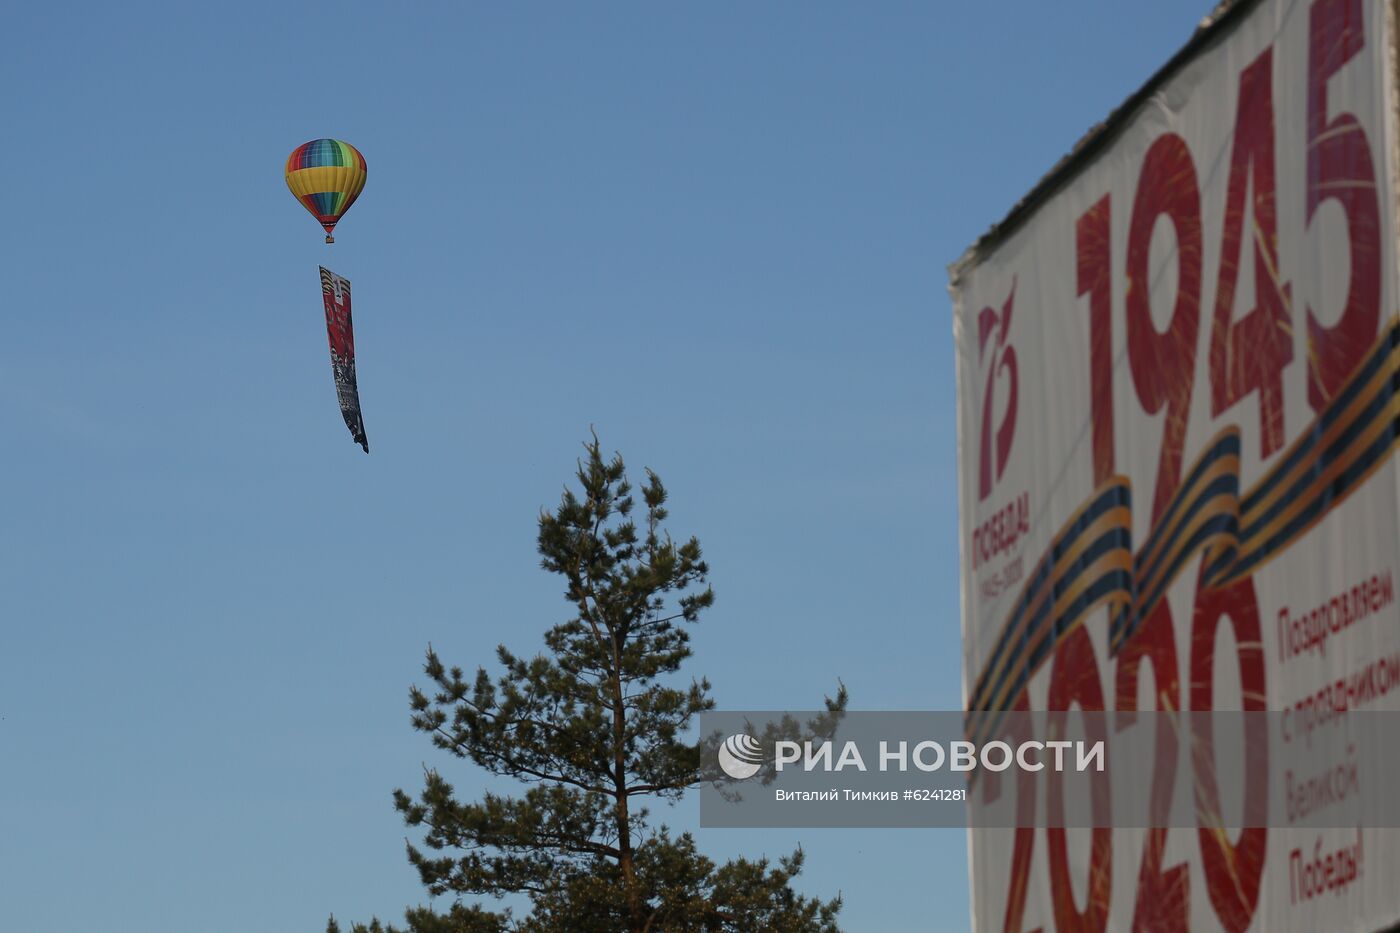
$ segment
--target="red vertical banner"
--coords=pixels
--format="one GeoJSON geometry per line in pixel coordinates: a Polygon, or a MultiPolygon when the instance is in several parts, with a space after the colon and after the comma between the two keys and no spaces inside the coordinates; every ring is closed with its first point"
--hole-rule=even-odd
{"type": "Polygon", "coordinates": [[[355,441],[368,453],[368,443],[363,424],[357,385],[350,284],[349,280],[334,273],[324,267],[320,267],[320,272],[333,375],[342,416],[355,441]]]}

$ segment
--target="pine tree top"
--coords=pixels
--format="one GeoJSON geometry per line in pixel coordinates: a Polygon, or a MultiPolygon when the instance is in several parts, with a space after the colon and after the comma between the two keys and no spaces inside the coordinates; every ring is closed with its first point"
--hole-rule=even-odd
{"type": "MultiPolygon", "coordinates": [[[[762,930],[796,933],[833,932],[841,898],[823,902],[796,894],[789,884],[802,868],[801,850],[777,862],[737,860],[718,866],[697,851],[693,837],[650,826],[647,799],[674,801],[705,778],[701,756],[714,740],[689,739],[696,715],[715,706],[707,680],[681,678],[680,668],[692,655],[689,630],[715,602],[698,539],[677,544],[665,530],[667,490],[650,469],[640,490],[642,514],[634,519],[635,497],[621,455],[605,458],[595,434],[576,467],[577,490],[566,487],[556,508],[538,516],[538,548],[543,569],[561,578],[572,616],[545,632],[543,651],[526,658],[501,645],[497,650],[498,673],[447,666],[430,645],[423,668],[430,686],[410,688],[411,724],[449,754],[524,785],[518,796],[484,792],[476,802],[463,802],[440,772],[430,767],[417,797],[396,790],[393,798],[407,825],[424,832],[421,846],[408,843],[408,856],[430,895],[456,898],[446,914],[425,907],[407,911],[405,928],[356,924],[352,933],[723,933],[762,930]],[[461,897],[525,895],[533,907],[526,917],[466,904],[461,897]]],[[[843,687],[827,708],[837,715],[847,702],[843,687]]],[[[340,933],[333,918],[327,933],[340,933]]]]}

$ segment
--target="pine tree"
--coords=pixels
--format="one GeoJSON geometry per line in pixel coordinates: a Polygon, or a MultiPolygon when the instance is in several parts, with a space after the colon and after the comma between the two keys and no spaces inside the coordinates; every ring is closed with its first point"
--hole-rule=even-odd
{"type": "MultiPolygon", "coordinates": [[[[422,847],[408,843],[408,856],[430,895],[455,897],[446,914],[422,907],[407,911],[404,928],[372,922],[351,927],[360,933],[835,933],[840,896],[826,902],[796,894],[790,884],[804,864],[801,849],[777,861],[738,859],[719,866],[698,852],[692,835],[652,827],[645,801],[674,802],[703,779],[702,754],[714,740],[686,740],[694,716],[715,706],[706,679],[679,686],[675,676],[692,653],[689,628],[715,601],[697,539],[678,544],[663,529],[668,494],[656,474],[646,470],[641,523],[633,518],[634,497],[621,456],[605,459],[595,434],[576,470],[580,492],[566,488],[558,507],[539,518],[538,547],[543,568],[562,578],[573,616],[545,633],[546,652],[525,659],[499,646],[497,678],[480,667],[473,678],[445,665],[430,645],[423,670],[433,686],[410,691],[413,725],[442,750],[525,785],[518,797],[487,792],[476,802],[463,802],[440,772],[429,769],[418,797],[395,791],[395,805],[409,827],[424,831],[422,847]],[[462,897],[510,896],[531,905],[525,915],[463,902],[462,897]]],[[[827,735],[847,703],[844,686],[811,727],[827,735]]],[[[333,917],[327,933],[341,933],[333,917]]]]}

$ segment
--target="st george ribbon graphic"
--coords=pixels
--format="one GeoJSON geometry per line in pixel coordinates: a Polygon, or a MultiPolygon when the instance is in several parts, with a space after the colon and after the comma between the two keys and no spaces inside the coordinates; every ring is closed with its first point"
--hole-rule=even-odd
{"type": "Polygon", "coordinates": [[[357,387],[350,284],[349,280],[337,275],[324,267],[319,268],[334,380],[342,416],[355,441],[368,453],[369,449],[363,423],[357,387]]]}
{"type": "Polygon", "coordinates": [[[1162,599],[1168,586],[1195,553],[1207,554],[1199,575],[1202,588],[1220,588],[1245,576],[1284,551],[1351,494],[1388,458],[1400,438],[1400,320],[1392,320],[1331,402],[1252,489],[1240,489],[1240,429],[1229,426],[1216,435],[1193,464],[1142,547],[1134,553],[1131,537],[1131,489],[1126,476],[1108,478],[1060,529],[1047,552],[1032,570],[970,695],[966,715],[966,736],[980,744],[993,737],[1036,671],[1096,606],[1110,606],[1109,650],[1116,655],[1162,599]]]}

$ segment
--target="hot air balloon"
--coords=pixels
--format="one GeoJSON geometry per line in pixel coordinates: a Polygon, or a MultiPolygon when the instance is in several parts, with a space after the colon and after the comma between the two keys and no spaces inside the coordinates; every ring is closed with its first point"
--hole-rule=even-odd
{"type": "Polygon", "coordinates": [[[363,190],[367,176],[367,164],[360,152],[348,143],[339,140],[324,138],[310,141],[296,148],[287,159],[285,174],[287,184],[292,193],[316,218],[326,231],[326,243],[334,243],[333,228],[363,190]]]}

